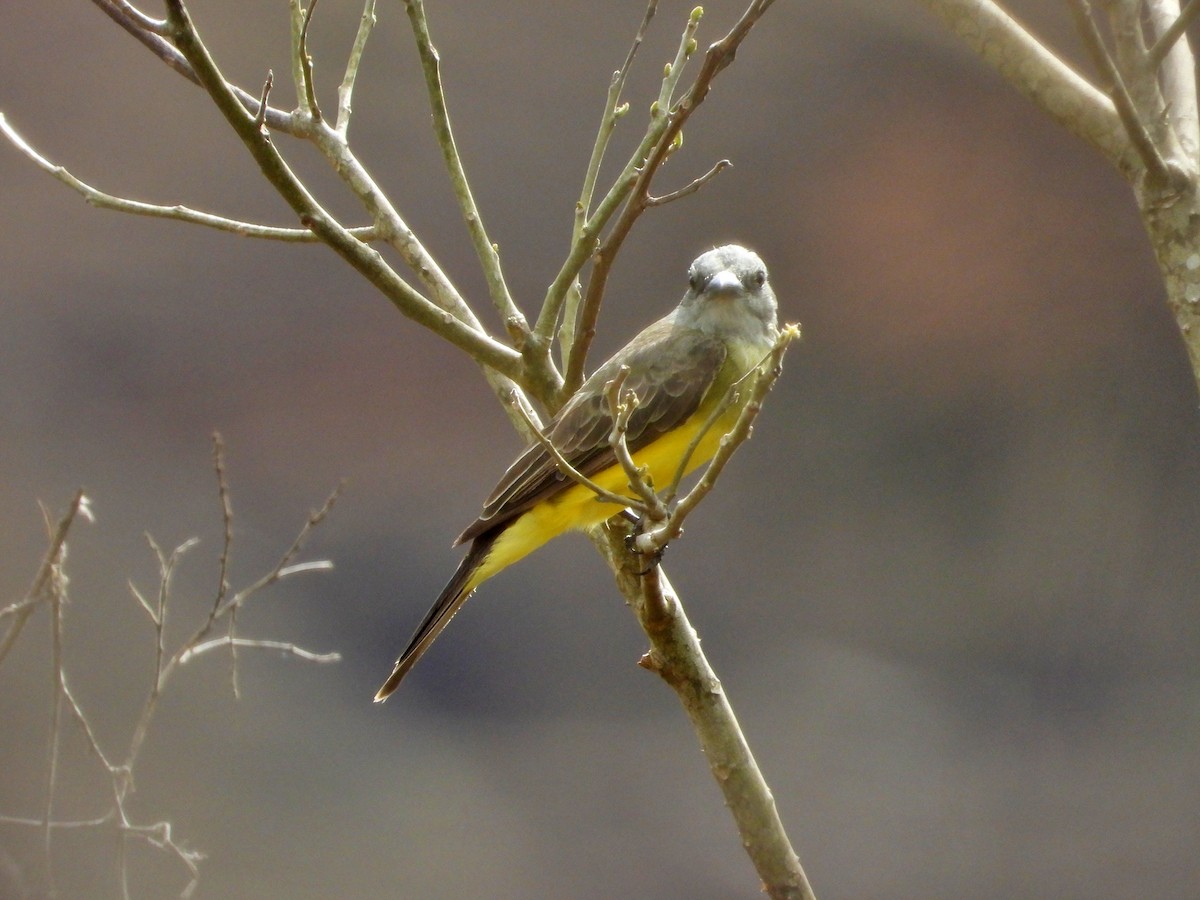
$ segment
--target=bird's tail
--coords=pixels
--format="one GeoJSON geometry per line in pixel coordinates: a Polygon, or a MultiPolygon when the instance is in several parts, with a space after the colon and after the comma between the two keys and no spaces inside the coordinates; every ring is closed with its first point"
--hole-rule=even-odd
{"type": "Polygon", "coordinates": [[[495,534],[485,533],[475,538],[467,554],[462,560],[454,574],[413,635],[408,646],[396,661],[393,671],[375,695],[374,702],[382,702],[390,695],[450,621],[481,580],[475,577],[491,550],[495,540],[495,534]]]}

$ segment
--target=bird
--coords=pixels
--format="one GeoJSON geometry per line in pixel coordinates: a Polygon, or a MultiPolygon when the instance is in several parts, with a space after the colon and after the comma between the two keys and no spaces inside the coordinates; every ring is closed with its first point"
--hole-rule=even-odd
{"type": "MultiPolygon", "coordinates": [[[[675,309],[643,330],[587,378],[542,430],[545,438],[574,469],[614,495],[628,490],[629,478],[610,445],[613,421],[605,387],[625,368],[624,390],[635,393],[638,402],[630,417],[624,439],[635,463],[647,472],[650,484],[670,484],[697,435],[704,430],[685,466],[684,475],[711,459],[751,394],[748,382],[729,399],[732,387],[755,371],[778,340],[777,305],[765,264],[756,252],[730,243],[702,253],[689,267],[687,289],[675,309]],[[713,415],[723,402],[729,404],[713,422],[713,415]]],[[[534,441],[512,463],[484,503],[480,516],[459,535],[453,544],[471,544],[455,572],[422,621],[374,699],[381,703],[392,693],[479,585],[563,532],[591,528],[625,511],[619,503],[601,499],[591,488],[566,475],[544,442],[534,441]]]]}

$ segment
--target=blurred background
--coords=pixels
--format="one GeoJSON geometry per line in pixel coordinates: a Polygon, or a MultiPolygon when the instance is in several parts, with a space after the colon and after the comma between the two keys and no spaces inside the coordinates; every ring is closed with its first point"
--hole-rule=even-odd
{"type": "MultiPolygon", "coordinates": [[[[726,156],[735,164],[697,195],[646,215],[619,260],[604,309],[595,363],[679,300],[690,260],[707,247],[736,239],[767,259],[784,318],[805,329],[755,431],[666,563],[732,699],[818,896],[828,898],[1194,897],[1200,884],[1199,423],[1195,388],[1129,190],[1092,150],[1052,125],[909,0],[777,4],[755,30],[696,117],[656,189],[678,188],[726,156]]],[[[370,698],[460,556],[451,546],[520,445],[472,362],[404,319],[324,247],[269,243],[92,209],[5,144],[0,147],[0,605],[23,597],[46,546],[39,500],[59,514],[82,485],[97,517],[71,534],[65,668],[106,752],[120,759],[153,673],[153,631],[126,584],[155,592],[158,567],[143,534],[168,548],[198,535],[176,576],[167,634],[178,642],[204,619],[216,590],[222,526],[209,435],[223,433],[236,522],[230,577],[237,588],[266,572],[339,479],[347,486],[302,558],[332,558],[337,569],[276,585],[238,619],[241,633],[344,655],[333,667],[246,651],[234,700],[228,656],[213,654],[179,670],[161,704],[139,764],[132,809],[204,854],[198,897],[757,897],[756,879],[674,694],[634,665],[646,642],[586,539],[568,536],[486,585],[388,705],[370,698]]],[[[429,1],[459,145],[514,294],[531,314],[559,266],[610,74],[624,58],[644,4],[429,1]]],[[[279,225],[294,222],[200,90],[176,76],[87,3],[9,5],[0,16],[0,110],[43,153],[107,192],[279,225]]],[[[361,158],[496,334],[500,333],[432,140],[423,84],[401,5],[383,2],[357,87],[350,137],[361,158]]],[[[51,688],[50,637],[40,613],[0,670],[0,814],[37,817],[43,808],[51,688]]],[[[192,13],[226,74],[255,94],[272,67],[275,106],[291,107],[285,3],[192,2],[192,13]]],[[[608,176],[636,142],[691,5],[664,0],[632,76],[608,176]]],[[[52,848],[62,897],[117,897],[115,838],[111,831],[59,833],[52,848]]],[[[323,0],[311,26],[320,100],[331,110],[362,4],[323,0]]],[[[60,817],[101,815],[110,793],[72,725],[60,759],[60,817]]],[[[46,892],[45,856],[37,830],[0,824],[0,884],[15,897],[46,892]]],[[[322,201],[352,224],[366,222],[314,151],[280,135],[277,142],[322,201]]],[[[172,896],[187,882],[177,861],[135,845],[129,863],[135,897],[172,896]]],[[[1082,60],[1065,6],[1030,1],[1015,6],[1042,38],[1082,60]]],[[[743,4],[707,3],[700,46],[723,34],[743,4]]]]}

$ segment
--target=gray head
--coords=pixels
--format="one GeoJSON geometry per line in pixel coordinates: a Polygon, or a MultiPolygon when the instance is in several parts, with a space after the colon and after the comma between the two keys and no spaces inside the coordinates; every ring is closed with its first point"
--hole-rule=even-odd
{"type": "Polygon", "coordinates": [[[765,265],[756,253],[738,245],[730,244],[705,252],[693,262],[689,270],[689,286],[674,316],[678,324],[725,338],[736,338],[757,344],[771,344],[777,336],[776,300],[769,282],[765,265]]]}

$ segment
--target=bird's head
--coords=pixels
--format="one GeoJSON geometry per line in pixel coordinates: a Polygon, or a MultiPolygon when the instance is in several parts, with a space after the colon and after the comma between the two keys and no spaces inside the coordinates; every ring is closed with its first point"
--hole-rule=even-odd
{"type": "Polygon", "coordinates": [[[726,338],[740,338],[757,343],[774,341],[777,331],[777,303],[769,282],[765,264],[756,253],[738,245],[730,244],[708,251],[697,258],[690,266],[688,288],[678,309],[676,321],[681,325],[726,338]]]}

